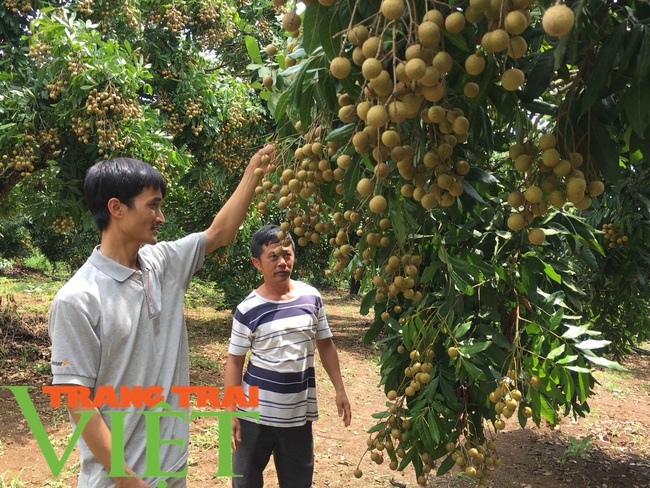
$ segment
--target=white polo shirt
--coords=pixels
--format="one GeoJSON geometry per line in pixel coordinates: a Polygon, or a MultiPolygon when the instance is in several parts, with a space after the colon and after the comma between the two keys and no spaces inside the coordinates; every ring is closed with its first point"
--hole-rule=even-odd
{"type": "MultiPolygon", "coordinates": [[[[176,241],[143,246],[138,253],[139,271],[121,265],[106,257],[96,248],[88,260],[59,291],[52,302],[49,319],[49,332],[52,343],[52,362],[53,384],[76,384],[90,387],[94,394],[98,386],[111,386],[119,391],[119,386],[162,386],[166,402],[179,411],[177,395],[168,395],[172,385],[189,385],[189,350],[183,309],[185,293],[194,274],[202,266],[205,253],[205,235],[197,232],[176,241]]],[[[189,426],[183,419],[164,417],[160,423],[160,439],[184,439],[184,449],[176,445],[164,444],[160,446],[161,471],[174,472],[183,469],[186,462],[189,426]]],[[[126,416],[124,431],[125,462],[138,474],[145,472],[145,416],[134,413],[126,416]]],[[[113,486],[113,482],[80,437],[79,444],[81,463],[79,487],[103,488],[113,486]]],[[[141,411],[147,407],[120,408],[104,406],[99,411],[141,411]]],[[[152,486],[156,486],[158,478],[145,478],[152,486]]],[[[103,413],[104,419],[111,428],[111,418],[103,413]]]]}

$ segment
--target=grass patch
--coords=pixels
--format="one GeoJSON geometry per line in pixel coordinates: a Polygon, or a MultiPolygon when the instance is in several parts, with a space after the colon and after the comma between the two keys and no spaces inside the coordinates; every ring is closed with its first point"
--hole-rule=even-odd
{"type": "Polygon", "coordinates": [[[10,471],[5,471],[0,477],[0,488],[22,488],[28,486],[24,482],[20,481],[20,473],[16,474],[10,471]]]}
{"type": "Polygon", "coordinates": [[[634,379],[634,374],[626,371],[604,370],[599,370],[594,373],[594,376],[599,383],[616,397],[622,398],[631,393],[630,388],[625,384],[629,384],[629,380],[634,379]]]}
{"type": "Polygon", "coordinates": [[[194,278],[191,282],[185,297],[185,305],[190,308],[210,307],[218,310],[223,308],[224,304],[224,297],[222,292],[217,289],[213,283],[196,278],[194,278]]]}

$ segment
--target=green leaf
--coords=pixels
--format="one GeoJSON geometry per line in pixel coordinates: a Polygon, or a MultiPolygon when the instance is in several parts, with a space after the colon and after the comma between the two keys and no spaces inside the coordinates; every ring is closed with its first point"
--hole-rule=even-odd
{"type": "Polygon", "coordinates": [[[639,52],[637,60],[637,64],[635,73],[634,77],[637,82],[640,82],[647,79],[650,72],[650,30],[646,26],[645,31],[639,52]]]}
{"type": "Polygon", "coordinates": [[[315,2],[305,8],[304,16],[302,21],[303,27],[302,31],[303,33],[302,45],[308,55],[311,55],[319,44],[319,26],[322,21],[321,16],[322,15],[320,3],[315,2]]]}
{"type": "Polygon", "coordinates": [[[567,345],[563,344],[554,349],[548,353],[547,358],[547,359],[551,360],[554,359],[564,352],[566,346],[567,345]]]}
{"type": "Polygon", "coordinates": [[[472,324],[471,321],[467,321],[463,323],[458,325],[454,330],[454,338],[459,339],[465,335],[470,328],[472,324]]]}
{"type": "Polygon", "coordinates": [[[339,35],[342,30],[338,17],[339,16],[333,15],[335,9],[331,8],[327,8],[326,11],[318,25],[318,29],[314,29],[318,34],[318,38],[328,59],[332,59],[338,56],[341,50],[341,40],[339,35]]]}
{"type": "Polygon", "coordinates": [[[557,273],[555,271],[549,264],[545,263],[544,264],[544,271],[546,275],[554,281],[560,284],[562,283],[562,279],[560,275],[557,273]]]}
{"type": "Polygon", "coordinates": [[[455,466],[455,462],[451,455],[451,454],[444,459],[438,468],[437,473],[438,477],[439,476],[443,475],[448,472],[455,466]]]}
{"type": "Polygon", "coordinates": [[[264,64],[261,55],[260,49],[256,39],[251,36],[245,36],[245,43],[247,51],[253,63],[261,65],[264,64]]]}
{"type": "Polygon", "coordinates": [[[608,182],[613,183],[617,182],[620,178],[621,172],[619,162],[620,151],[616,144],[612,139],[607,129],[601,121],[595,117],[591,117],[591,123],[592,135],[590,139],[590,146],[591,156],[597,168],[608,182]]]}
{"type": "Polygon", "coordinates": [[[538,98],[546,91],[549,86],[554,73],[554,62],[555,49],[553,48],[542,53],[537,59],[534,65],[528,74],[526,83],[520,95],[520,99],[525,103],[534,100],[538,98]]]}
{"type": "Polygon", "coordinates": [[[627,33],[627,23],[621,23],[613,34],[602,41],[602,47],[598,53],[596,60],[593,67],[590,71],[591,75],[585,84],[586,88],[583,96],[581,100],[581,108],[580,115],[586,113],[599,100],[606,96],[603,90],[612,71],[619,50],[622,46],[627,33]]]}
{"type": "Polygon", "coordinates": [[[329,133],[326,138],[326,141],[346,142],[350,140],[355,129],[356,123],[349,123],[330,132],[329,133]]]}
{"type": "Polygon", "coordinates": [[[631,127],[639,136],[643,137],[645,130],[648,125],[648,112],[647,107],[650,106],[650,84],[647,79],[640,82],[632,84],[627,90],[621,101],[624,107],[626,116],[631,127]]]}
{"type": "Polygon", "coordinates": [[[629,370],[619,363],[618,362],[609,360],[603,357],[588,355],[583,356],[589,361],[596,365],[604,367],[610,369],[620,371],[627,371],[629,370]]]}
{"type": "Polygon", "coordinates": [[[608,340],[600,340],[588,339],[575,344],[576,348],[584,350],[590,350],[597,349],[605,347],[612,342],[608,340]]]}
{"type": "Polygon", "coordinates": [[[459,348],[459,352],[464,356],[470,357],[474,355],[487,349],[492,343],[492,341],[486,341],[482,342],[477,342],[469,345],[463,346],[459,348]]]}

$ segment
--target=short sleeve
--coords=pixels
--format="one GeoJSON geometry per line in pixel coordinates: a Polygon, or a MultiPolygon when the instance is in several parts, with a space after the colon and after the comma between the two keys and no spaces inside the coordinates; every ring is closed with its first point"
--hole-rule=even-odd
{"type": "Polygon", "coordinates": [[[233,326],[232,326],[230,342],[228,350],[229,353],[234,355],[245,356],[252,346],[252,339],[249,327],[240,320],[245,316],[237,310],[235,313],[235,317],[233,320],[233,326]]]}
{"type": "Polygon", "coordinates": [[[53,384],[76,384],[94,388],[99,368],[101,353],[100,339],[97,332],[99,327],[94,326],[88,314],[64,300],[55,299],[50,309],[48,330],[52,344],[51,364],[53,377],[53,384]]]}

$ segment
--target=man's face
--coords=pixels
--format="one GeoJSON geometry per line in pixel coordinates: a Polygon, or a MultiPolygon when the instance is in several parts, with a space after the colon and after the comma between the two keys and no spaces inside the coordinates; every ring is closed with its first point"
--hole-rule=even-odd
{"type": "Polygon", "coordinates": [[[254,265],[263,275],[264,282],[269,284],[276,283],[282,283],[290,280],[290,278],[294,262],[294,252],[292,247],[283,247],[281,242],[276,242],[264,246],[259,258],[252,259],[254,265]]]}
{"type": "Polygon", "coordinates": [[[133,200],[133,208],[129,208],[124,204],[125,217],[122,222],[123,230],[131,238],[141,244],[156,244],[158,228],[165,220],[161,208],[163,201],[162,194],[160,189],[156,190],[150,187],[145,187],[133,200]]]}

